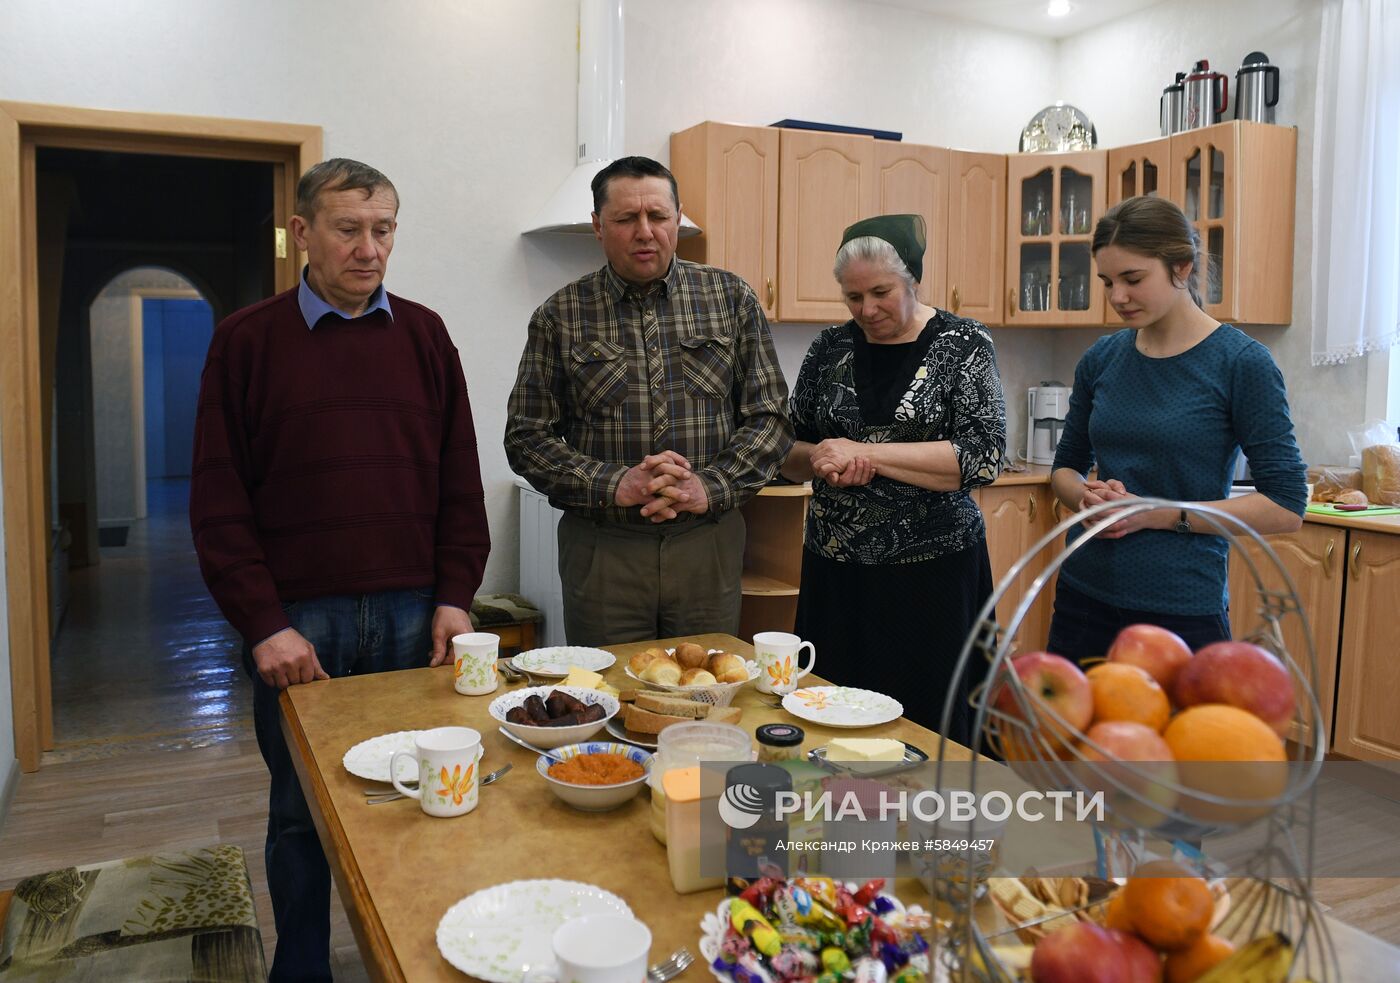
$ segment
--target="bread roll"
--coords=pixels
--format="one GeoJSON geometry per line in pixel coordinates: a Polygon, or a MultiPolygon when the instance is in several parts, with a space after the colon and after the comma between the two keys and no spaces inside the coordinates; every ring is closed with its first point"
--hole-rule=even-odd
{"type": "Polygon", "coordinates": [[[693,642],[685,642],[678,645],[675,651],[675,660],[685,669],[702,668],[706,666],[708,658],[708,654],[705,648],[693,642]]]}
{"type": "Polygon", "coordinates": [[[1356,489],[1347,489],[1339,493],[1335,500],[1335,504],[1358,505],[1368,505],[1369,501],[1366,495],[1363,491],[1356,489]]]}
{"type": "Polygon", "coordinates": [[[748,670],[744,660],[737,655],[730,653],[717,653],[710,658],[709,663],[710,671],[718,682],[723,683],[743,682],[749,680],[748,670]]]}
{"type": "Polygon", "coordinates": [[[681,674],[679,684],[685,686],[715,685],[718,681],[713,674],[702,668],[687,668],[681,674]]]}
{"type": "Polygon", "coordinates": [[[680,666],[672,659],[663,657],[652,660],[640,673],[640,678],[645,681],[670,685],[678,684],[682,671],[680,666]]]}
{"type": "Polygon", "coordinates": [[[643,670],[658,657],[666,657],[661,649],[651,648],[633,655],[629,661],[628,666],[634,675],[640,676],[643,670]]]}

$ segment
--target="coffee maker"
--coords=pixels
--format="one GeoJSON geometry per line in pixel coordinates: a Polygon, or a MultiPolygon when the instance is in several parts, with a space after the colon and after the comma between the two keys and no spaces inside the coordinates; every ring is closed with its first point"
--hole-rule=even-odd
{"type": "Polygon", "coordinates": [[[1028,463],[1048,465],[1053,463],[1056,449],[1068,410],[1071,389],[1056,381],[1047,381],[1038,386],[1028,388],[1028,414],[1026,459],[1028,463]]]}

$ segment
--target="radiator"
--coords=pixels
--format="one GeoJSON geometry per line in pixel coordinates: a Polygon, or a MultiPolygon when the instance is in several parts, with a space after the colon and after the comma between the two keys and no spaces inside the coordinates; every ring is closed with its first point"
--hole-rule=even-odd
{"type": "Polygon", "coordinates": [[[520,506],[519,551],[520,593],[538,607],[544,614],[542,630],[537,636],[540,646],[566,645],[561,584],[558,571],[557,526],[562,513],[549,504],[547,497],[534,490],[523,479],[517,478],[520,506]]]}

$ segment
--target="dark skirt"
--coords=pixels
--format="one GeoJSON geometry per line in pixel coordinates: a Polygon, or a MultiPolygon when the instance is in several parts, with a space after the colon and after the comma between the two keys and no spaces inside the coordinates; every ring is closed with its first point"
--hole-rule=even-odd
{"type": "MultiPolygon", "coordinates": [[[[917,563],[877,565],[838,562],[804,549],[795,632],[816,646],[816,673],[837,684],[873,690],[899,699],[908,719],[936,732],[942,732],[942,719],[959,655],[972,626],[994,587],[985,540],[968,549],[917,563]]],[[[985,678],[987,663],[976,656],[960,683],[948,738],[969,746],[970,691],[985,678]]]]}

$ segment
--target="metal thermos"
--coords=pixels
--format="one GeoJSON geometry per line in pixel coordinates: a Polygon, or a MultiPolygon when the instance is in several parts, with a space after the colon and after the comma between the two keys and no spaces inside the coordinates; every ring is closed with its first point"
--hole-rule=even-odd
{"type": "Polygon", "coordinates": [[[1160,132],[1161,136],[1168,136],[1180,130],[1183,105],[1183,83],[1186,73],[1178,72],[1175,76],[1174,83],[1164,88],[1160,99],[1159,112],[1160,132]]]}
{"type": "Polygon", "coordinates": [[[1211,71],[1207,60],[1196,61],[1193,71],[1183,80],[1183,111],[1181,129],[1187,130],[1211,125],[1221,120],[1228,104],[1228,77],[1222,73],[1211,71]]]}
{"type": "Polygon", "coordinates": [[[1246,56],[1242,65],[1236,74],[1235,119],[1271,123],[1275,122],[1275,109],[1279,95],[1279,67],[1270,64],[1266,53],[1255,51],[1246,56]]]}

